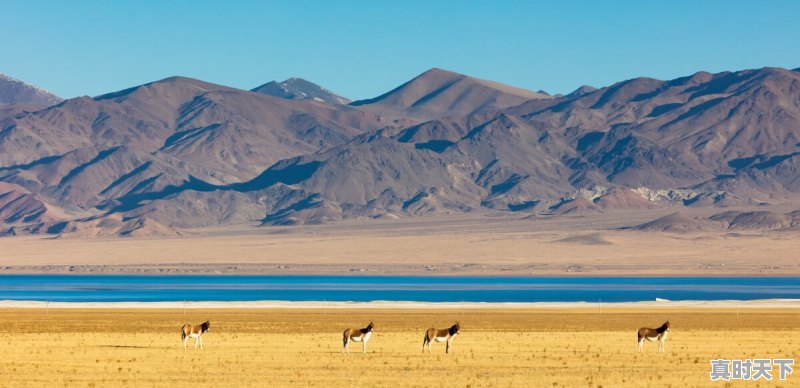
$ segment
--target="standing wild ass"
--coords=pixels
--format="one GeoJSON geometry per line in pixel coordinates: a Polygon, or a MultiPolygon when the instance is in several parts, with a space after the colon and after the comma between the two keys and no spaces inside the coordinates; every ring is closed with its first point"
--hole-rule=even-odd
{"type": "Polygon", "coordinates": [[[187,349],[187,344],[189,337],[194,338],[195,344],[194,348],[197,349],[198,341],[202,350],[203,348],[202,335],[210,329],[210,322],[211,321],[207,320],[199,325],[195,325],[187,324],[183,326],[181,330],[182,338],[184,344],[184,348],[187,349]]]}
{"type": "Polygon", "coordinates": [[[430,355],[431,352],[431,346],[432,342],[446,342],[446,353],[448,353],[456,336],[457,336],[460,330],[460,322],[457,322],[448,329],[439,330],[432,328],[428,329],[425,334],[423,344],[423,353],[424,353],[426,346],[430,355]]]}
{"type": "Polygon", "coordinates": [[[369,322],[368,326],[364,328],[357,330],[351,328],[347,328],[343,333],[343,344],[342,353],[349,353],[349,345],[351,341],[358,342],[362,342],[362,352],[366,354],[366,347],[369,340],[372,334],[374,326],[373,322],[369,322]]]}
{"type": "Polygon", "coordinates": [[[645,340],[652,341],[659,341],[659,352],[664,352],[665,348],[665,342],[667,338],[670,325],[669,321],[667,321],[661,326],[655,329],[651,328],[640,328],[637,333],[638,348],[638,352],[642,353],[643,349],[643,345],[645,340]]]}

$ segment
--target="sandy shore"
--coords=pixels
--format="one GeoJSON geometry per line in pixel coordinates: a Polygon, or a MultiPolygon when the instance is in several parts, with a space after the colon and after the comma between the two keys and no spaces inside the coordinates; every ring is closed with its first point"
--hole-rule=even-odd
{"type": "Polygon", "coordinates": [[[419,302],[397,301],[345,302],[304,301],[239,301],[221,302],[211,301],[189,302],[65,302],[19,301],[6,300],[0,301],[0,308],[63,309],[183,309],[319,309],[327,308],[332,309],[580,309],[617,308],[628,309],[675,308],[700,309],[732,309],[741,308],[746,309],[783,308],[793,309],[800,308],[800,299],[767,299],[744,301],[733,300],[711,301],[651,301],[604,303],[580,302],[538,302],[528,303],[506,302],[419,302]]]}

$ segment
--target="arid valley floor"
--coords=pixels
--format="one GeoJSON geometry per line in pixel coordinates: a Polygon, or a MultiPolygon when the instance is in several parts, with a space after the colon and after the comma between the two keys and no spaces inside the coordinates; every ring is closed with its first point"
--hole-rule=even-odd
{"type": "Polygon", "coordinates": [[[96,238],[27,236],[0,239],[0,274],[27,273],[54,273],[217,274],[221,273],[300,274],[386,274],[564,276],[582,275],[611,276],[647,275],[658,276],[800,276],[800,242],[795,231],[690,231],[683,233],[638,231],[625,229],[671,213],[674,208],[624,213],[563,215],[556,217],[478,215],[423,217],[408,219],[355,221],[303,227],[224,228],[193,230],[182,238],[96,238]]]}
{"type": "MultiPolygon", "coordinates": [[[[468,309],[464,310],[328,309],[190,309],[184,313],[179,309],[4,309],[0,310],[0,387],[96,386],[189,387],[206,386],[450,386],[473,387],[527,386],[548,387],[709,386],[709,360],[719,358],[800,358],[800,314],[797,309],[689,309],[683,308],[649,309],[468,309]],[[463,331],[454,343],[453,353],[446,356],[443,344],[435,344],[431,355],[421,353],[423,330],[431,326],[447,327],[460,319],[463,331]],[[665,353],[657,353],[657,344],[647,343],[643,354],[636,353],[635,334],[637,327],[658,325],[667,318],[673,323],[665,353]],[[349,355],[340,354],[342,330],[347,327],[363,325],[373,319],[377,328],[365,354],[359,353],[360,345],[355,343],[349,355]],[[204,338],[205,350],[183,349],[178,328],[186,321],[200,321],[210,317],[213,326],[204,338]]],[[[750,386],[786,387],[796,385],[800,375],[794,374],[786,381],[752,382],[750,386]]]]}
{"type": "MultiPolygon", "coordinates": [[[[525,386],[548,387],[709,386],[710,359],[800,358],[800,311],[795,304],[743,308],[695,306],[504,308],[338,308],[246,308],[242,306],[179,308],[43,308],[39,305],[0,308],[0,387],[117,386],[191,387],[206,386],[449,386],[472,387],[525,386]],[[444,329],[458,319],[463,325],[452,354],[446,356],[443,344],[434,344],[432,356],[421,353],[423,331],[432,326],[444,329]],[[656,327],[668,318],[673,323],[665,354],[656,353],[657,344],[648,343],[643,354],[637,354],[635,332],[641,326],[656,327]],[[350,355],[340,354],[342,331],[348,327],[362,327],[372,319],[377,327],[366,354],[359,354],[360,344],[353,344],[350,355]],[[183,323],[198,323],[209,317],[213,326],[204,338],[205,350],[183,350],[179,329],[183,323]]],[[[234,273],[294,274],[368,274],[618,276],[800,276],[797,233],[695,231],[683,233],[633,231],[625,228],[665,215],[669,210],[625,214],[568,215],[555,218],[445,217],[341,223],[315,226],[201,230],[180,238],[50,238],[35,236],[0,239],[0,274],[43,273],[229,274],[234,273]]],[[[797,385],[800,373],[783,382],[771,381],[769,387],[797,385]]]]}

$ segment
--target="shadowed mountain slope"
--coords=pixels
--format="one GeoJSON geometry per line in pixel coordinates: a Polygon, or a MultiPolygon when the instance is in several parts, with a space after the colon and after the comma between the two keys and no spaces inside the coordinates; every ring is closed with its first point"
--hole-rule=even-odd
{"type": "Polygon", "coordinates": [[[240,90],[181,77],[174,77],[94,98],[84,97],[69,100],[40,111],[15,114],[0,121],[0,180],[21,186],[48,201],[70,209],[85,210],[105,208],[125,198],[159,191],[195,180],[221,185],[248,180],[279,160],[313,152],[345,142],[357,134],[377,128],[380,124],[380,117],[342,105],[336,106],[312,100],[295,101],[240,90]]]}

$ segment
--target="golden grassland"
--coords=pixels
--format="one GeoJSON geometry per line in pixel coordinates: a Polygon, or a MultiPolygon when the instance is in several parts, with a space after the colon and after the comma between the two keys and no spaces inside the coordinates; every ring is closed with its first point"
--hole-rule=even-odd
{"type": "MultiPolygon", "coordinates": [[[[166,310],[144,309],[0,309],[0,386],[21,387],[68,386],[163,386],[174,387],[307,386],[344,387],[447,386],[472,387],[532,386],[541,387],[709,386],[710,358],[800,358],[800,311],[792,309],[714,309],[617,309],[525,309],[409,310],[385,309],[214,309],[166,310]],[[444,344],[434,343],[433,355],[421,354],[423,331],[430,326],[445,327],[460,319],[463,327],[450,356],[445,354],[444,344]],[[655,343],[647,343],[644,354],[636,353],[635,332],[639,326],[656,326],[668,318],[673,323],[665,353],[659,354],[655,343]],[[360,344],[352,343],[350,355],[341,355],[341,332],[348,327],[362,327],[371,319],[377,325],[366,355],[360,353],[360,344]],[[186,320],[197,323],[208,317],[213,325],[204,338],[205,350],[183,350],[179,329],[186,320]]],[[[750,382],[747,386],[797,386],[800,382],[800,371],[786,381],[750,382]]]]}

